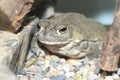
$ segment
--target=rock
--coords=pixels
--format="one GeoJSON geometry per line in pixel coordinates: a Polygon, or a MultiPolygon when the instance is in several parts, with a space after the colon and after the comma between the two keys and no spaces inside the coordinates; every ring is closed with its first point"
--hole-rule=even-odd
{"type": "Polygon", "coordinates": [[[30,43],[32,36],[33,35],[35,30],[36,30],[36,26],[39,20],[40,19],[35,19],[35,20],[26,26],[25,27],[20,33],[16,34],[10,32],[4,31],[0,31],[0,39],[1,37],[0,42],[0,62],[1,64],[5,64],[5,65],[9,66],[9,67],[12,71],[16,73],[17,72],[23,68],[24,67],[24,63],[26,59],[27,54],[30,48],[30,43]]]}
{"type": "Polygon", "coordinates": [[[33,21],[34,22],[25,27],[25,29],[23,29],[20,33],[16,34],[6,31],[0,31],[0,64],[3,64],[9,67],[11,71],[14,71],[12,72],[16,73],[23,68],[25,60],[26,60],[26,56],[29,50],[30,42],[32,36],[31,36],[34,30],[33,27],[34,29],[36,25],[36,21],[38,21],[38,19],[36,20],[35,18],[35,22],[33,21]]]}
{"type": "Polygon", "coordinates": [[[3,64],[9,66],[12,71],[15,71],[16,67],[16,63],[18,58],[20,46],[21,44],[21,42],[17,35],[10,32],[0,31],[0,39],[1,37],[0,42],[0,64],[3,64]]]}
{"type": "Polygon", "coordinates": [[[24,63],[27,57],[27,55],[30,49],[30,45],[32,45],[30,43],[32,39],[34,33],[36,32],[37,28],[37,24],[39,20],[37,17],[36,20],[35,18],[32,22],[31,20],[31,23],[24,27],[24,29],[19,33],[17,35],[22,41],[22,42],[19,54],[18,67],[17,72],[23,68],[25,64],[24,63]]]}
{"type": "Polygon", "coordinates": [[[16,32],[21,26],[21,22],[23,21],[21,21],[25,15],[29,12],[31,7],[32,7],[32,4],[29,2],[34,0],[1,0],[0,3],[0,30],[5,30],[13,32],[16,32]]]}
{"type": "Polygon", "coordinates": [[[10,71],[6,65],[0,64],[0,80],[18,80],[16,76],[14,75],[16,74],[14,74],[10,71]]]}

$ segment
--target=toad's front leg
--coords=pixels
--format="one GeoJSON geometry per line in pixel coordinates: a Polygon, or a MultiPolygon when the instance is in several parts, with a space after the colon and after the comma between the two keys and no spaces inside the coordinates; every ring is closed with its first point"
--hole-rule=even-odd
{"type": "Polygon", "coordinates": [[[34,54],[35,52],[35,55],[39,56],[43,56],[41,57],[45,56],[45,51],[43,51],[40,47],[39,48],[40,44],[38,44],[38,41],[36,36],[38,35],[36,34],[35,34],[32,39],[31,46],[31,50],[34,54]]]}

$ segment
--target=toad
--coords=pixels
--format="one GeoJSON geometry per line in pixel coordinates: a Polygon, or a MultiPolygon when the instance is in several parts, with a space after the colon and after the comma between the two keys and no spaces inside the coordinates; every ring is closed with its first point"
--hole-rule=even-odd
{"type": "Polygon", "coordinates": [[[72,58],[81,58],[86,56],[91,57],[97,57],[100,53],[102,49],[103,43],[105,36],[106,32],[106,28],[101,24],[91,19],[87,18],[83,15],[78,13],[65,13],[60,15],[49,19],[42,19],[39,21],[39,25],[38,25],[40,29],[34,36],[31,46],[31,50],[37,54],[41,54],[45,52],[42,50],[41,52],[41,48],[39,48],[38,43],[39,41],[41,46],[42,44],[46,49],[55,54],[58,54],[66,56],[72,58]]]}

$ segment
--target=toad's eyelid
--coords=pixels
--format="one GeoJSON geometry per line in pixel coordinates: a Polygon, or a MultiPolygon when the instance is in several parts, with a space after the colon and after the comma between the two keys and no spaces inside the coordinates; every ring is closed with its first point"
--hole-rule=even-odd
{"type": "Polygon", "coordinates": [[[56,30],[58,35],[60,35],[61,34],[59,30],[56,30]]]}
{"type": "Polygon", "coordinates": [[[58,24],[55,26],[56,31],[57,30],[59,30],[63,28],[67,28],[67,26],[66,25],[58,24]]]}

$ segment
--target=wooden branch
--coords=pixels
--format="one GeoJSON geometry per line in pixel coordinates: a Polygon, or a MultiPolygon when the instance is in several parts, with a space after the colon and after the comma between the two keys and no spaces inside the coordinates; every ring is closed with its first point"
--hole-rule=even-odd
{"type": "Polygon", "coordinates": [[[104,43],[103,50],[101,56],[100,55],[99,65],[102,70],[111,71],[116,71],[118,68],[119,61],[120,55],[120,0],[116,0],[116,10],[114,20],[109,32],[108,31],[107,37],[104,43]]]}

